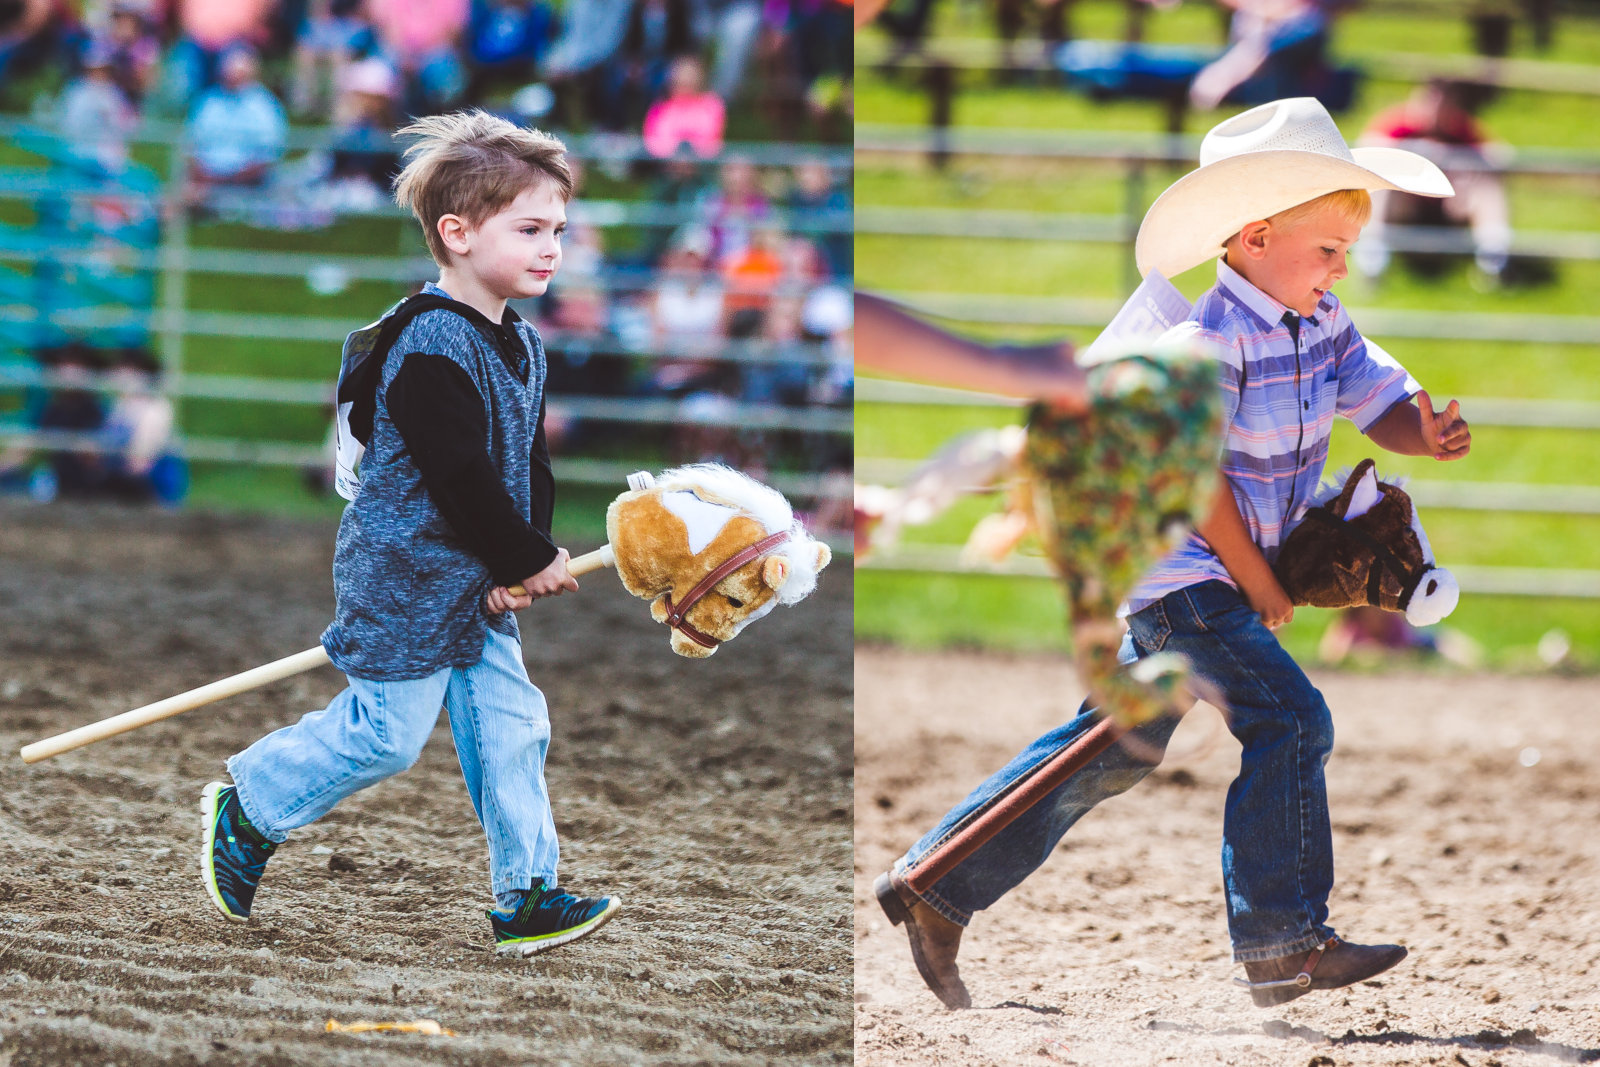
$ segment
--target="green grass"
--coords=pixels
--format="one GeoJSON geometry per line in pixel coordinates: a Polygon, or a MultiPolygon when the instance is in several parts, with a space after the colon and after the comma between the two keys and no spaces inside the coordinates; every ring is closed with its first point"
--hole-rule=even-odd
{"type": "MultiPolygon", "coordinates": [[[[1159,191],[1190,167],[1148,167],[1131,190],[1124,165],[1095,161],[959,157],[942,173],[918,158],[870,152],[857,161],[856,190],[859,205],[1140,217],[1159,191]]],[[[1114,244],[864,234],[857,237],[857,276],[862,287],[894,292],[1121,300],[1131,289],[1127,249],[1114,244]]],[[[978,575],[934,575],[866,569],[858,573],[857,637],[934,648],[953,644],[1060,651],[1067,640],[1059,589],[1046,580],[978,575]]],[[[1557,345],[1477,339],[1391,338],[1373,335],[1436,396],[1600,401],[1600,344],[1557,345]]],[[[1420,479],[1597,486],[1600,433],[1476,426],[1472,456],[1449,466],[1380,452],[1342,420],[1334,430],[1328,472],[1371,455],[1385,474],[1408,474],[1420,479]]],[[[1600,262],[1564,261],[1552,286],[1480,291],[1467,264],[1431,281],[1393,270],[1376,286],[1348,278],[1339,291],[1357,324],[1372,308],[1436,313],[1445,333],[1455,312],[1594,316],[1600,262]]],[[[1441,564],[1600,569],[1600,517],[1432,509],[1422,516],[1441,564]]],[[[1537,641],[1553,628],[1570,634],[1575,664],[1600,669],[1600,605],[1585,600],[1468,595],[1447,623],[1480,644],[1490,665],[1513,668],[1538,666],[1537,641]]],[[[1052,130],[1160,130],[1160,108],[1142,100],[1097,104],[1055,87],[999,87],[969,75],[956,102],[956,125],[1052,130]]],[[[920,460],[961,431],[1017,421],[1016,409],[876,404],[857,405],[857,457],[920,460]]],[[[1594,98],[1578,94],[1507,92],[1482,117],[1493,134],[1521,147],[1593,151],[1600,142],[1593,131],[1594,98]]],[[[1459,14],[1397,16],[1368,5],[1342,18],[1335,36],[1339,56],[1359,61],[1386,51],[1462,52],[1470,44],[1459,14]]],[[[1520,229],[1600,233],[1600,174],[1575,177],[1517,176],[1509,184],[1514,222],[1520,229]]],[[[870,123],[923,123],[927,104],[913,82],[860,71],[857,119],[870,123]]],[[[934,523],[905,531],[908,545],[961,545],[975,521],[999,505],[993,496],[966,499],[934,523]]],[[[1184,4],[1148,20],[1151,41],[1216,40],[1215,12],[1184,4]]],[[[1600,21],[1567,18],[1558,27],[1554,61],[1600,63],[1600,21]]],[[[1096,329],[947,323],[980,338],[1015,341],[1064,336],[1086,344],[1096,329]]],[[[1087,0],[1074,7],[1075,31],[1086,38],[1121,34],[1121,4],[1087,0]]],[[[1409,85],[1370,79],[1355,107],[1339,120],[1350,135],[1376,110],[1404,97],[1409,85]]],[[[1303,608],[1281,637],[1294,654],[1309,662],[1330,613],[1303,608]]],[[[970,7],[941,7],[942,34],[987,37],[992,29],[970,7]]],[[[1215,269],[1207,265],[1174,281],[1192,299],[1212,282],[1215,269]]],[[[1211,123],[1202,115],[1189,124],[1196,134],[1211,123]]],[[[1514,54],[1532,56],[1523,34],[1514,54]]]]}

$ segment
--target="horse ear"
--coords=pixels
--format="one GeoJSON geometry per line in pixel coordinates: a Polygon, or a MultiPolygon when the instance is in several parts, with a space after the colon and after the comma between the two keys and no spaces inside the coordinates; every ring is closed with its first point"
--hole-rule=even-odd
{"type": "Polygon", "coordinates": [[[816,562],[815,569],[819,572],[825,568],[831,560],[832,556],[832,552],[828,545],[819,541],[816,544],[816,562]]]}
{"type": "Polygon", "coordinates": [[[1345,521],[1352,521],[1365,513],[1383,499],[1378,484],[1375,468],[1369,465],[1365,472],[1356,483],[1351,494],[1344,516],[1345,521]]]}
{"type": "Polygon", "coordinates": [[[762,567],[762,577],[764,582],[775,591],[780,589],[789,576],[790,570],[790,563],[782,555],[774,555],[766,558],[762,567]]]}

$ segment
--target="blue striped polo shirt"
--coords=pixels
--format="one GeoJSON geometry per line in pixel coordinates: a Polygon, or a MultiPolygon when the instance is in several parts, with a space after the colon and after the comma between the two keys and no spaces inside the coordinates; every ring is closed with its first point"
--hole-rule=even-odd
{"type": "MultiPolygon", "coordinates": [[[[1284,320],[1288,309],[1219,259],[1217,284],[1199,298],[1188,320],[1173,327],[1166,337],[1191,337],[1204,343],[1216,356],[1225,415],[1221,465],[1251,537],[1271,564],[1293,524],[1300,519],[1323,474],[1334,415],[1348,417],[1364,433],[1394,407],[1419,391],[1420,385],[1386,352],[1361,337],[1337,298],[1329,293],[1319,302],[1315,316],[1300,318],[1298,337],[1284,320]]],[[[1127,611],[1136,611],[1175,590],[1214,578],[1238,587],[1220,559],[1196,531],[1141,579],[1127,600],[1127,611]]]]}

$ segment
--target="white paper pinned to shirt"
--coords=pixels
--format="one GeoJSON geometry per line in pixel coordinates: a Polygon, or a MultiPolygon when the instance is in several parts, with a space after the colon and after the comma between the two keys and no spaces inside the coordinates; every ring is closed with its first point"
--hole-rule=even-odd
{"type": "Polygon", "coordinates": [[[1089,366],[1126,355],[1131,351],[1156,340],[1174,326],[1188,319],[1192,311],[1191,303],[1159,272],[1151,271],[1101,333],[1077,358],[1080,365],[1089,366]]]}

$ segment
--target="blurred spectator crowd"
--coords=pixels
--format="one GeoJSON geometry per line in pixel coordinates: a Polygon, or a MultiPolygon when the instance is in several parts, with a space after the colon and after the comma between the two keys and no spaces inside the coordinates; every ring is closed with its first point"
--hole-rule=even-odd
{"type": "MultiPolygon", "coordinates": [[[[33,232],[58,244],[154,251],[163,221],[220,219],[273,229],[315,229],[351,212],[389,212],[389,184],[401,161],[391,132],[412,116],[477,105],[569,137],[580,173],[561,278],[549,295],[518,310],[540,324],[550,357],[553,448],[611,447],[637,433],[665,434],[672,462],[717,458],[759,474],[769,467],[833,472],[847,484],[851,441],[780,412],[851,406],[851,186],[848,160],[853,59],[849,0],[16,0],[0,4],[0,91],[8,110],[30,113],[52,186],[102,182],[115,193],[90,202],[131,217],[84,221],[82,204],[63,194],[60,226],[33,232]],[[161,178],[138,163],[141,125],[181,123],[186,154],[180,197],[162,197],[161,178]],[[583,399],[673,405],[671,418],[611,421],[583,399]],[[766,141],[776,152],[729,150],[728,141],[766,141]]],[[[45,330],[31,344],[25,410],[0,411],[0,420],[40,432],[0,451],[0,490],[177,501],[186,482],[173,440],[173,413],[145,336],[76,336],[45,330]]],[[[84,294],[82,265],[39,262],[22,288],[55,279],[47,297],[27,297],[40,310],[117,303],[147,310],[155,303],[150,270],[133,292],[84,294]]],[[[341,291],[350,281],[332,264],[305,279],[322,296],[341,291]]],[[[824,526],[843,505],[824,499],[817,506],[824,526]]]]}
{"type": "Polygon", "coordinates": [[[851,122],[852,41],[849,0],[355,0],[81,0],[13,0],[0,6],[0,82],[14,106],[44,108],[46,92],[54,93],[55,122],[110,166],[126,158],[129,141],[143,116],[185,119],[197,199],[216,186],[255,188],[269,183],[285,156],[289,120],[333,127],[332,141],[308,166],[322,168],[315,178],[382,180],[392,162],[387,135],[404,117],[485,105],[549,128],[643,134],[652,155],[714,157],[721,148],[728,105],[746,100],[774,136],[793,141],[805,129],[830,131],[846,141],[851,122]]]}

